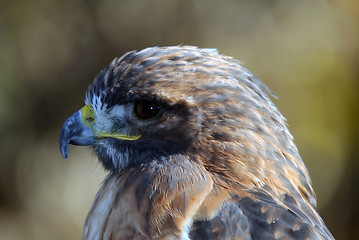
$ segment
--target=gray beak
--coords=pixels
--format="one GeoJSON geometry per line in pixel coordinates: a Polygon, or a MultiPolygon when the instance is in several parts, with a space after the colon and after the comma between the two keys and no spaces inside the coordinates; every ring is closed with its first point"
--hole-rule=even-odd
{"type": "Polygon", "coordinates": [[[67,119],[62,128],[59,141],[60,149],[61,153],[64,158],[67,158],[69,150],[69,144],[84,146],[93,145],[96,140],[96,136],[91,129],[82,122],[81,115],[81,110],[77,111],[77,112],[67,119]]]}

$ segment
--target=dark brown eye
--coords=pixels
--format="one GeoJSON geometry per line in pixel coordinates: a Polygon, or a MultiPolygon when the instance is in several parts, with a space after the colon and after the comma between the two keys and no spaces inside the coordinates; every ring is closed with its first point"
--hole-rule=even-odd
{"type": "Polygon", "coordinates": [[[137,101],[135,101],[134,109],[134,113],[136,114],[138,118],[143,119],[149,119],[155,117],[158,113],[160,109],[160,108],[157,103],[151,101],[139,100],[137,101]]]}

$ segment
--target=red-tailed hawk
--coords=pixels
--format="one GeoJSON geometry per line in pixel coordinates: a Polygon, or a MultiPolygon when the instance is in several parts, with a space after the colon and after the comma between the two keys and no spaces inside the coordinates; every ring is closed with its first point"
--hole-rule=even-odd
{"type": "Polygon", "coordinates": [[[100,161],[109,173],[95,199],[84,226],[82,240],[139,239],[285,239],[334,239],[316,210],[316,201],[308,172],[298,153],[284,118],[266,94],[270,90],[251,73],[230,57],[219,55],[215,49],[203,49],[188,46],[154,47],[128,53],[114,60],[96,76],[86,95],[85,106],[66,121],[61,131],[60,146],[62,154],[66,159],[70,144],[92,146],[100,161]]]}

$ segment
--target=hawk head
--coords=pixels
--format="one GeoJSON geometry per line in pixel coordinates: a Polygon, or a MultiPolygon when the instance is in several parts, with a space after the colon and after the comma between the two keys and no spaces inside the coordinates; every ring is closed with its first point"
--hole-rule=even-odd
{"type": "Polygon", "coordinates": [[[151,47],[138,52],[133,51],[113,60],[110,65],[99,73],[86,93],[85,106],[66,121],[61,131],[60,146],[62,154],[66,159],[70,145],[92,145],[99,159],[107,170],[120,172],[130,168],[148,164],[152,161],[165,161],[169,156],[183,155],[192,161],[199,162],[223,184],[235,182],[248,187],[253,186],[257,187],[272,184],[272,179],[284,175],[282,183],[272,189],[294,187],[305,196],[312,196],[308,173],[298,154],[297,149],[286,126],[285,119],[276,108],[265,92],[270,90],[235,60],[227,56],[219,55],[215,49],[200,49],[188,46],[179,47],[151,47]]]}
{"type": "MultiPolygon", "coordinates": [[[[268,205],[293,213],[304,222],[314,228],[319,225],[322,229],[326,229],[315,209],[316,201],[307,170],[299,155],[284,118],[269,98],[266,92],[270,92],[266,86],[234,59],[219,54],[213,49],[201,49],[189,46],[153,47],[138,51],[133,51],[113,60],[107,67],[98,74],[86,93],[85,106],[67,120],[62,129],[60,139],[61,154],[66,158],[69,151],[69,144],[80,145],[91,145],[105,168],[118,176],[129,176],[142,172],[150,175],[164,166],[168,166],[158,171],[158,176],[169,174],[166,178],[157,178],[163,180],[137,180],[149,188],[146,199],[153,199],[154,192],[168,196],[173,189],[185,191],[186,187],[191,188],[197,178],[209,178],[207,194],[217,188],[217,195],[208,195],[211,203],[219,194],[219,188],[227,193],[214,204],[213,211],[207,215],[203,213],[209,209],[209,203],[201,208],[201,201],[195,209],[202,209],[202,214],[193,212],[190,220],[184,220],[182,227],[198,219],[210,218],[224,203],[253,196],[268,205]],[[169,161],[178,171],[172,176],[169,169],[169,161]],[[168,179],[169,183],[158,191],[160,182],[167,181],[162,179],[168,179]],[[176,176],[177,181],[171,188],[171,183],[176,176]]],[[[164,212],[155,222],[165,223],[164,216],[173,215],[164,212]]],[[[263,217],[264,224],[271,223],[273,217],[263,217]]],[[[293,229],[299,229],[297,223],[293,222],[293,229]]],[[[144,188],[137,187],[136,194],[144,188]]],[[[258,208],[262,211],[266,211],[264,207],[258,208]]]]}

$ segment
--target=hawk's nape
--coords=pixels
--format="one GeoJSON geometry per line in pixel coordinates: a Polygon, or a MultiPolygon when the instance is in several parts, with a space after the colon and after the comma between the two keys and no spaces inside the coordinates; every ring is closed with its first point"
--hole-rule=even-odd
{"type": "Polygon", "coordinates": [[[83,240],[105,239],[291,239],[334,239],[316,210],[316,201],[308,172],[298,153],[284,118],[266,94],[268,88],[234,59],[219,54],[213,49],[201,49],[189,46],[154,47],[128,53],[114,60],[96,76],[86,95],[85,106],[66,121],[61,131],[60,146],[64,158],[68,153],[70,144],[92,146],[100,161],[109,173],[95,199],[84,226],[83,240]]]}

